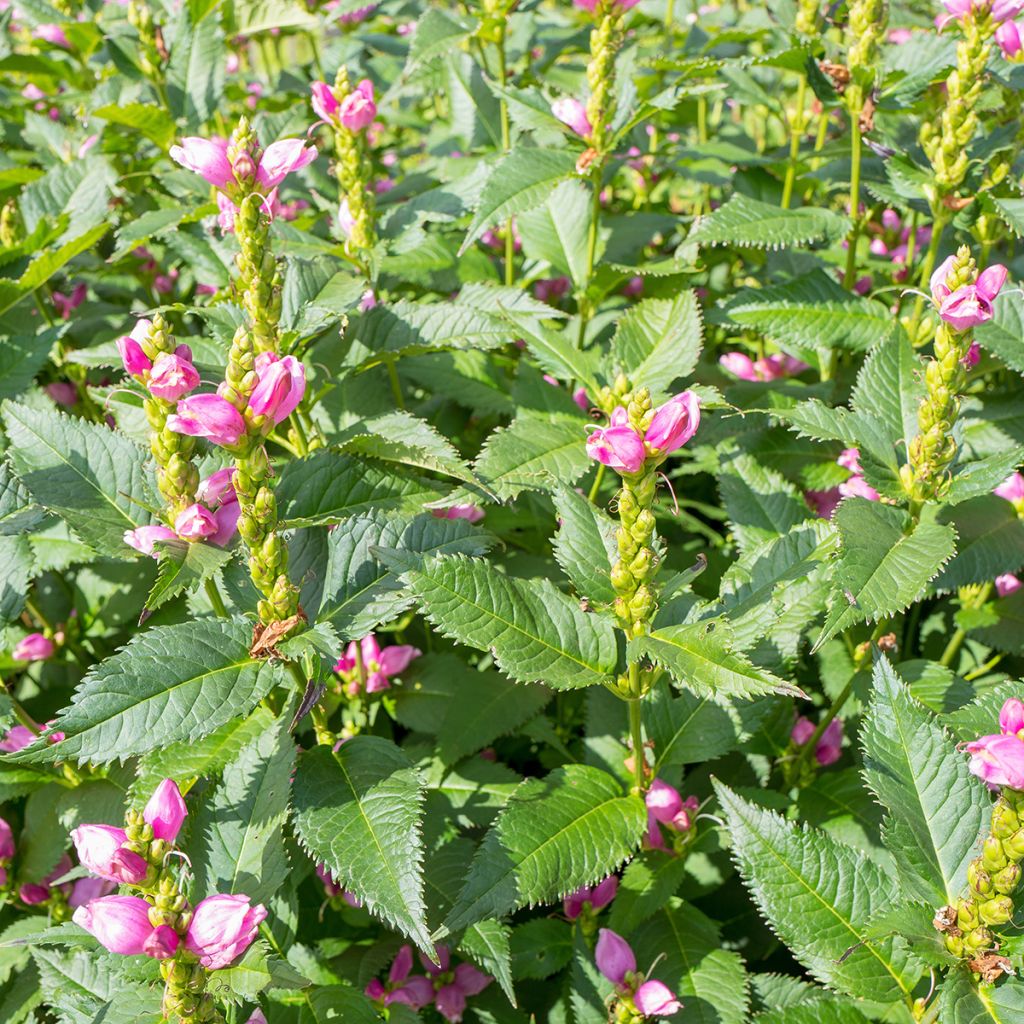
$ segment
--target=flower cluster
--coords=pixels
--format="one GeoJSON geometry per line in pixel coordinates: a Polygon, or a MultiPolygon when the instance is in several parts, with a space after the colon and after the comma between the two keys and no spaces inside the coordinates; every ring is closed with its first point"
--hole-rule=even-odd
{"type": "Polygon", "coordinates": [[[426,975],[412,975],[413,955],[410,947],[406,944],[399,951],[389,970],[386,982],[374,978],[367,986],[364,993],[382,1007],[399,1003],[418,1011],[432,1004],[450,1024],[460,1024],[467,1005],[467,999],[482,992],[493,979],[469,963],[461,963],[452,968],[450,950],[445,946],[437,946],[436,951],[437,963],[432,962],[421,954],[419,958],[426,975]]]}
{"type": "Polygon", "coordinates": [[[688,391],[677,395],[644,417],[644,425],[642,430],[632,421],[627,408],[620,405],[613,409],[608,427],[597,428],[588,436],[586,444],[588,455],[624,475],[637,475],[648,462],[657,463],[689,441],[695,434],[700,422],[699,399],[694,392],[688,391]]]}
{"type": "Polygon", "coordinates": [[[956,331],[962,332],[991,319],[993,313],[992,304],[1005,282],[1008,272],[1006,267],[998,264],[988,267],[978,275],[976,280],[964,283],[952,290],[947,280],[954,274],[956,257],[951,255],[933,273],[930,282],[932,298],[941,318],[956,331]]]}
{"type": "MultiPolygon", "coordinates": [[[[823,731],[815,746],[814,757],[817,764],[823,767],[835,763],[841,755],[843,734],[843,726],[841,720],[833,718],[823,731]]],[[[793,727],[790,738],[795,747],[802,747],[810,741],[817,730],[817,726],[805,716],[800,716],[793,727]]]]}
{"type": "Polygon", "coordinates": [[[392,678],[401,674],[413,660],[421,655],[421,650],[409,645],[393,645],[382,648],[374,635],[370,634],[357,643],[351,641],[345,652],[336,662],[333,670],[341,675],[346,693],[352,698],[362,693],[375,693],[388,689],[392,678]]]}
{"type": "Polygon", "coordinates": [[[152,320],[140,319],[130,333],[117,339],[116,343],[126,372],[146,387],[150,394],[169,402],[175,402],[200,385],[200,375],[193,364],[191,348],[185,344],[178,345],[173,352],[161,352],[152,360],[142,347],[153,327],[152,320]]]}
{"type": "Polygon", "coordinates": [[[741,380],[751,382],[770,382],[798,375],[809,369],[807,364],[791,356],[784,354],[773,354],[753,360],[745,353],[731,352],[722,355],[719,360],[720,365],[731,374],[741,380]]]}
{"type": "Polygon", "coordinates": [[[646,979],[643,974],[638,973],[635,955],[627,942],[615,932],[608,929],[601,929],[595,953],[596,964],[601,974],[615,984],[618,1004],[615,1020],[624,1024],[636,1024],[645,1018],[672,1016],[682,1008],[682,1004],[671,990],[663,983],[655,979],[646,979]]]}
{"type": "Polygon", "coordinates": [[[682,852],[695,838],[695,818],[700,806],[697,798],[692,795],[684,799],[674,787],[655,777],[645,795],[648,823],[645,842],[648,847],[666,852],[682,852]],[[668,830],[671,845],[666,844],[662,827],[668,830]]]}

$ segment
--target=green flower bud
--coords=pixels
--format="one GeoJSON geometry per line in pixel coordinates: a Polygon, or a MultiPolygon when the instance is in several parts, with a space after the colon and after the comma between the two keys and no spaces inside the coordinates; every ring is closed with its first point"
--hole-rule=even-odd
{"type": "Polygon", "coordinates": [[[983,845],[982,862],[986,871],[993,875],[1007,865],[1007,858],[1003,850],[1003,843],[994,836],[988,836],[983,845]]]}
{"type": "Polygon", "coordinates": [[[1021,880],[1022,870],[1019,864],[1011,862],[992,879],[995,890],[999,893],[1005,895],[1010,895],[1016,890],[1021,880]]]}
{"type": "Polygon", "coordinates": [[[1006,895],[994,897],[982,903],[979,908],[979,914],[984,924],[997,926],[1009,922],[1013,917],[1014,906],[1012,900],[1006,895]]]}

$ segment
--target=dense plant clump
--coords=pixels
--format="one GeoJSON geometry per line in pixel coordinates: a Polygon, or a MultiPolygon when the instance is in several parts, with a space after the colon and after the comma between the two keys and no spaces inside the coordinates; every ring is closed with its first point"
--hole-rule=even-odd
{"type": "Polygon", "coordinates": [[[758,5],[657,0],[472,0],[457,4],[346,0],[0,0],[0,887],[0,1024],[459,1024],[635,1024],[664,1018],[706,1024],[1019,1024],[1024,1018],[1024,475],[1021,123],[1024,0],[947,0],[941,9],[875,0],[758,5]]]}

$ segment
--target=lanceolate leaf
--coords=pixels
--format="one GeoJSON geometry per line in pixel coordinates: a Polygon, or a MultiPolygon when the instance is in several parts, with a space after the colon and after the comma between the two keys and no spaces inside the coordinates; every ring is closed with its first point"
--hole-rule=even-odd
{"type": "Polygon", "coordinates": [[[824,209],[808,208],[785,210],[776,205],[760,201],[743,194],[735,194],[726,204],[698,221],[686,241],[704,246],[733,245],[742,247],[779,248],[815,241],[830,241],[843,237],[849,229],[849,219],[824,209]]]}
{"type": "Polygon", "coordinates": [[[977,853],[977,843],[990,813],[984,785],[968,772],[967,760],[956,748],[955,740],[920,705],[916,704],[883,655],[875,665],[872,678],[873,702],[860,736],[865,753],[864,778],[890,813],[885,823],[886,845],[899,866],[901,880],[906,893],[938,905],[954,902],[965,882],[967,864],[977,853]]]}
{"type": "Polygon", "coordinates": [[[555,900],[581,886],[592,884],[614,870],[633,852],[646,828],[646,809],[638,797],[625,795],[619,781],[596,768],[570,764],[551,773],[547,778],[524,781],[488,833],[475,858],[466,883],[440,934],[453,933],[487,917],[501,917],[521,906],[555,900]]]}
{"type": "Polygon", "coordinates": [[[605,682],[617,667],[618,651],[615,632],[609,620],[581,610],[578,603],[558,590],[547,580],[526,581],[506,576],[483,562],[461,556],[431,557],[417,563],[390,553],[381,553],[385,561],[396,568],[423,605],[424,613],[440,632],[476,649],[492,651],[501,670],[519,682],[541,681],[558,690],[583,687],[605,682]]]}
{"type": "Polygon", "coordinates": [[[10,442],[9,456],[16,474],[38,504],[61,516],[81,539],[104,554],[125,558],[134,554],[122,539],[125,531],[150,522],[144,453],[137,445],[106,427],[70,418],[60,413],[12,403],[4,403],[4,423],[10,442]]]}
{"type": "Polygon", "coordinates": [[[814,977],[840,991],[881,1004],[907,999],[922,971],[910,954],[902,952],[892,939],[868,941],[868,924],[873,915],[893,902],[897,894],[894,880],[861,855],[824,834],[786,822],[776,814],[742,799],[718,782],[715,787],[725,815],[739,872],[770,926],[814,977]]]}
{"type": "Polygon", "coordinates": [[[635,387],[646,387],[655,393],[667,391],[674,381],[688,376],[694,369],[702,347],[703,328],[699,304],[692,290],[683,290],[671,299],[648,299],[631,308],[619,321],[613,343],[614,358],[635,387]]]}
{"type": "Polygon", "coordinates": [[[66,760],[102,764],[161,748],[175,741],[196,741],[250,710],[281,680],[281,664],[253,659],[248,652],[253,633],[249,621],[201,620],[190,623],[156,627],[136,637],[123,649],[89,672],[75,692],[71,705],[60,713],[54,727],[66,736],[57,744],[39,742],[11,757],[33,763],[66,760]]]}
{"type": "Polygon", "coordinates": [[[665,627],[630,641],[628,657],[647,656],[668,671],[674,680],[698,696],[707,695],[719,700],[730,697],[750,698],[772,692],[791,695],[802,695],[802,691],[795,685],[751,664],[743,654],[733,648],[728,624],[724,618],[665,627]]]}
{"type": "Polygon", "coordinates": [[[185,591],[193,591],[220,569],[232,556],[232,551],[206,543],[189,543],[176,538],[157,544],[156,549],[161,555],[157,580],[146,601],[147,610],[153,610],[185,591]]]}
{"type": "Polygon", "coordinates": [[[949,972],[943,984],[939,997],[939,1019],[944,1024],[1015,1024],[1024,1015],[1024,983],[1015,978],[1004,978],[998,986],[979,986],[966,969],[960,968],[949,972]]]}
{"type": "Polygon", "coordinates": [[[423,848],[420,833],[423,805],[422,781],[406,755],[390,742],[375,736],[356,736],[334,751],[321,745],[301,756],[294,781],[293,820],[300,842],[318,862],[323,862],[338,883],[361,899],[366,906],[430,954],[434,950],[426,927],[422,869],[423,848]]]}
{"type": "Polygon", "coordinates": [[[616,538],[617,526],[600,508],[570,488],[562,487],[555,492],[555,504],[559,524],[553,543],[555,557],[566,573],[581,596],[599,603],[610,604],[615,599],[615,591],[610,579],[611,568],[618,557],[616,538]]]}

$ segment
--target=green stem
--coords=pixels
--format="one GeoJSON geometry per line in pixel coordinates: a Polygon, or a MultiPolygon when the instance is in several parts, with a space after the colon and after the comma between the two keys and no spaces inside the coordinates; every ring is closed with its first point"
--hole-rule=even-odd
{"type": "Polygon", "coordinates": [[[576,347],[582,350],[585,339],[586,330],[591,314],[589,290],[596,260],[597,245],[599,234],[599,225],[601,208],[600,197],[603,174],[603,163],[598,163],[592,173],[592,199],[590,220],[588,228],[584,288],[584,292],[579,301],[579,315],[580,319],[576,347]]]}
{"type": "Polygon", "coordinates": [[[204,584],[204,589],[207,596],[216,615],[221,618],[228,618],[229,614],[214,578],[209,576],[204,584]]]}
{"type": "MultiPolygon", "coordinates": [[[[509,218],[505,223],[505,254],[504,279],[506,287],[513,287],[515,279],[513,219],[509,218]]],[[[500,121],[503,152],[508,153],[511,147],[511,129],[506,99],[502,96],[499,101],[500,121]]],[[[503,89],[507,82],[507,61],[505,49],[505,36],[503,31],[496,43],[498,54],[498,76],[500,85],[503,89]]]]}
{"type": "Polygon", "coordinates": [[[804,119],[807,83],[805,76],[800,76],[796,99],[796,107],[791,129],[789,160],[787,166],[781,203],[782,209],[788,209],[791,202],[800,147],[805,127],[804,119]]]}
{"type": "Polygon", "coordinates": [[[861,135],[859,110],[851,112],[851,163],[850,206],[853,226],[849,236],[847,258],[844,280],[844,286],[848,289],[853,287],[856,278],[857,262],[857,243],[861,225],[860,204],[861,159],[862,155],[861,135]]]}
{"type": "Polygon", "coordinates": [[[632,696],[628,699],[630,732],[634,766],[634,787],[637,794],[643,794],[646,787],[645,769],[645,754],[643,742],[642,713],[642,695],[639,666],[637,662],[632,662],[629,667],[629,688],[632,696]]]}
{"type": "Polygon", "coordinates": [[[386,360],[387,371],[394,398],[399,409],[405,409],[405,404],[402,392],[401,383],[397,371],[394,360],[390,358],[386,360]]]}
{"type": "Polygon", "coordinates": [[[594,481],[588,494],[588,500],[592,503],[595,501],[604,477],[605,471],[605,466],[602,462],[598,467],[594,481]]]}
{"type": "MultiPolygon", "coordinates": [[[[941,238],[945,224],[945,217],[941,214],[942,207],[933,211],[932,236],[922,265],[918,283],[921,289],[927,289],[941,243],[941,238]]],[[[916,344],[918,331],[924,310],[925,299],[923,295],[919,295],[916,299],[909,330],[910,337],[912,344],[916,344]]]]}

